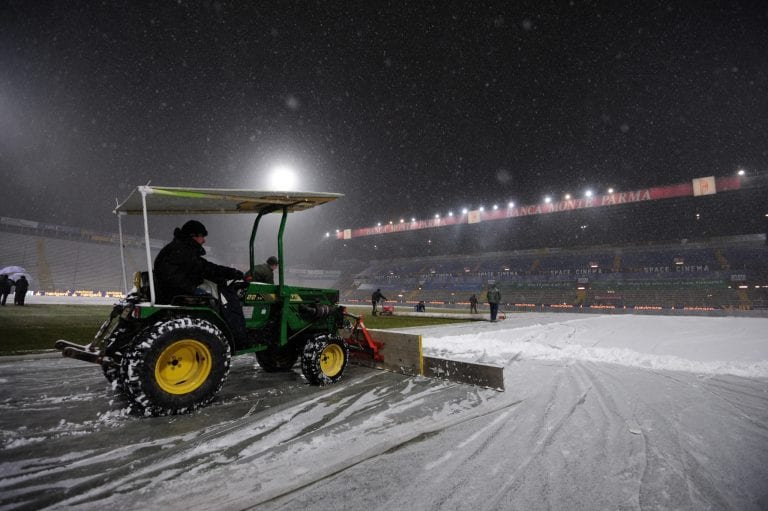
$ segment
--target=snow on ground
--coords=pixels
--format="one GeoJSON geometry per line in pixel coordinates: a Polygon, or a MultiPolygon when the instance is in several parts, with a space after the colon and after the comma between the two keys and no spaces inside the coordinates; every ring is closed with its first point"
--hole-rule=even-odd
{"type": "Polygon", "coordinates": [[[504,365],[516,358],[547,360],[577,360],[612,363],[628,366],[709,374],[728,374],[746,377],[768,377],[768,320],[761,318],[737,318],[613,315],[585,315],[560,313],[511,314],[506,321],[493,324],[468,324],[456,326],[436,327],[423,333],[423,352],[431,356],[504,365]]]}
{"type": "Polygon", "coordinates": [[[191,415],[147,419],[131,415],[93,366],[59,358],[16,358],[0,364],[0,508],[101,509],[350,509],[458,509],[768,509],[768,319],[520,313],[498,323],[478,322],[418,329],[426,355],[503,365],[505,392],[354,367],[340,384],[322,388],[306,386],[299,373],[262,373],[249,358],[237,357],[226,385],[213,405],[191,415]]]}

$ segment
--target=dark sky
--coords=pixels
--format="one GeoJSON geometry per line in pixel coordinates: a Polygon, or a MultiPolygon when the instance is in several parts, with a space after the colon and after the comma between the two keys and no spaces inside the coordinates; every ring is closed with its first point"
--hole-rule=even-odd
{"type": "Polygon", "coordinates": [[[361,227],[406,217],[425,218],[464,206],[507,202],[534,203],[546,193],[580,192],[584,187],[630,189],[688,181],[693,177],[730,175],[738,168],[768,172],[768,2],[539,2],[270,2],[218,1],[99,2],[7,0],[0,2],[0,175],[3,181],[0,215],[113,231],[112,206],[138,184],[235,188],[264,188],[264,175],[277,163],[290,164],[301,173],[301,190],[340,192],[347,195],[318,217],[318,228],[361,227]]]}

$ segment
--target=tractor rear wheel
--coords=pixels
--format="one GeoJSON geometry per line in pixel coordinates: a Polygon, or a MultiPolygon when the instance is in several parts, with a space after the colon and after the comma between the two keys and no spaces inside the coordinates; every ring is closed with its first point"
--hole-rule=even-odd
{"type": "Polygon", "coordinates": [[[145,415],[159,416],[185,413],[210,403],[223,385],[230,369],[231,357],[230,346],[221,330],[211,322],[197,318],[177,318],[158,322],[135,339],[132,346],[123,355],[120,366],[120,378],[129,397],[143,409],[145,415]]]}
{"type": "Polygon", "coordinates": [[[271,346],[266,350],[254,353],[257,361],[261,367],[265,372],[281,372],[290,371],[297,361],[300,354],[300,347],[294,344],[290,344],[280,347],[275,347],[271,346]]]}
{"type": "Polygon", "coordinates": [[[321,385],[335,383],[341,379],[349,358],[349,349],[346,343],[338,336],[326,335],[320,335],[308,341],[305,345],[302,356],[302,371],[307,380],[312,384],[321,385]]]}

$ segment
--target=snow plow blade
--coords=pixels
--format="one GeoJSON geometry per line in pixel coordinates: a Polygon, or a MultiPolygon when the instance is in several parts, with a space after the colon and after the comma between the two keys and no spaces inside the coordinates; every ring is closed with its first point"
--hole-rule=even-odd
{"type": "Polygon", "coordinates": [[[99,352],[95,352],[88,350],[87,346],[80,345],[63,340],[58,340],[55,344],[55,348],[61,351],[64,357],[71,358],[92,363],[100,364],[102,360],[99,352]]]}
{"type": "Polygon", "coordinates": [[[368,330],[364,325],[362,316],[355,316],[347,315],[357,320],[352,331],[345,339],[350,348],[350,359],[358,364],[391,371],[411,376],[419,375],[481,386],[504,391],[503,366],[451,360],[422,356],[422,337],[418,334],[401,333],[388,330],[368,330]]]}
{"type": "Polygon", "coordinates": [[[424,363],[424,375],[429,377],[438,378],[476,385],[503,391],[504,387],[502,366],[429,357],[423,357],[424,363]]]}

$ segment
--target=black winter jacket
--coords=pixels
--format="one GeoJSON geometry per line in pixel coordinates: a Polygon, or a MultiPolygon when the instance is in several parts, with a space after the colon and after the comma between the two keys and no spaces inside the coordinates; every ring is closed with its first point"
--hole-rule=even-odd
{"type": "Polygon", "coordinates": [[[211,263],[202,257],[206,253],[203,247],[190,237],[183,235],[178,227],[174,232],[174,239],[163,248],[156,257],[154,264],[154,272],[156,284],[156,303],[170,303],[174,296],[183,295],[193,295],[197,287],[206,279],[218,284],[223,284],[228,279],[240,279],[244,275],[239,270],[211,263]]]}
{"type": "Polygon", "coordinates": [[[15,293],[18,295],[24,295],[27,291],[29,286],[29,282],[24,276],[20,276],[15,283],[15,293]]]}

